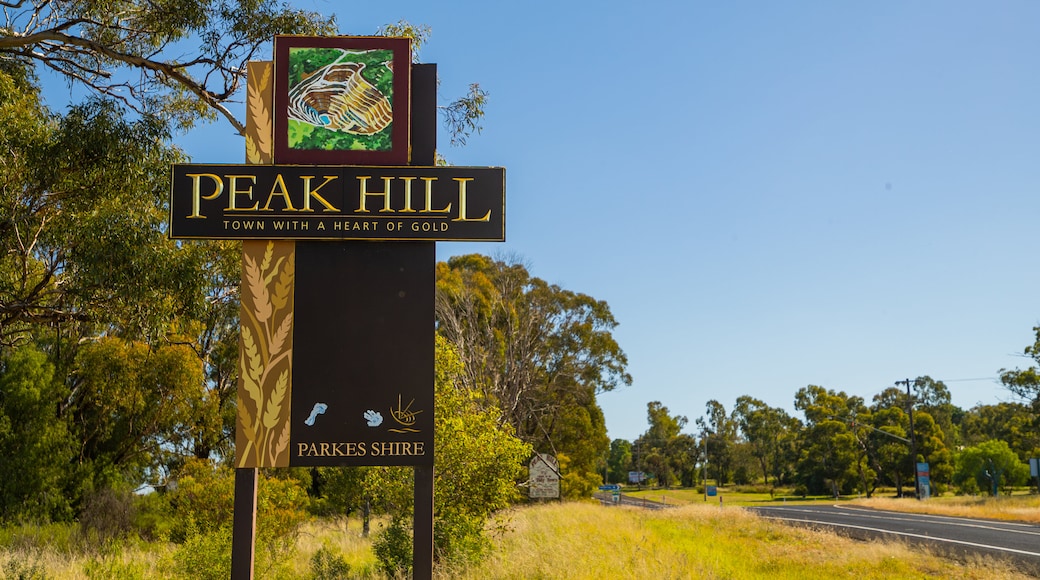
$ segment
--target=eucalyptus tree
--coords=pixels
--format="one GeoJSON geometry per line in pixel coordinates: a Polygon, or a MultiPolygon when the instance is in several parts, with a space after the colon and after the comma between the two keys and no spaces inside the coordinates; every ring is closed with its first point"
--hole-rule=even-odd
{"type": "Polygon", "coordinates": [[[978,405],[968,410],[964,415],[961,426],[962,435],[965,445],[974,446],[988,440],[1001,440],[1007,442],[1010,448],[1023,460],[1040,455],[1040,446],[1037,442],[1037,434],[1030,407],[1020,402],[1001,402],[994,405],[978,405]]]}
{"type": "Polygon", "coordinates": [[[647,404],[648,430],[636,440],[633,446],[636,457],[637,470],[652,474],[658,485],[669,487],[674,480],[683,478],[683,466],[691,461],[696,462],[695,458],[677,456],[680,454],[688,455],[688,448],[696,449],[696,445],[691,445],[678,441],[683,436],[681,432],[689,420],[684,416],[671,414],[668,408],[658,401],[652,401],[647,404]]]}
{"type": "Polygon", "coordinates": [[[1009,493],[1012,486],[1024,484],[1029,478],[1029,467],[1017,457],[1005,441],[995,440],[988,440],[962,450],[957,454],[956,469],[954,479],[961,489],[970,492],[985,490],[995,497],[1002,488],[1009,493]]]}
{"type": "Polygon", "coordinates": [[[757,461],[765,482],[769,484],[771,476],[774,484],[782,483],[792,475],[795,452],[795,445],[802,423],[781,408],[771,407],[762,401],[746,395],[737,398],[732,417],[749,448],[750,453],[757,461]]]}
{"type": "Polygon", "coordinates": [[[614,439],[610,445],[610,450],[607,462],[608,468],[608,474],[604,483],[623,483],[628,481],[628,473],[635,470],[633,460],[633,446],[630,441],[623,439],[614,439]]]}
{"type": "Polygon", "coordinates": [[[696,419],[696,423],[704,436],[703,445],[707,454],[705,459],[708,465],[709,477],[714,474],[714,479],[721,485],[728,483],[734,458],[734,448],[737,441],[737,422],[728,415],[723,405],[713,398],[706,403],[707,416],[696,419]]]}
{"type": "Polygon", "coordinates": [[[798,463],[798,476],[811,493],[831,492],[835,495],[868,489],[877,475],[869,465],[866,450],[857,438],[853,426],[859,417],[866,415],[867,411],[862,398],[814,385],[810,385],[799,390],[795,397],[795,408],[804,413],[806,421],[801,440],[798,463]]]}
{"type": "Polygon", "coordinates": [[[335,19],[270,0],[118,0],[114,2],[91,0],[3,0],[3,18],[0,22],[0,59],[56,71],[72,84],[79,85],[96,94],[111,98],[142,114],[159,115],[187,128],[201,118],[224,117],[239,133],[244,134],[244,122],[236,118],[228,106],[242,88],[247,62],[255,59],[276,34],[335,34],[335,19]]]}
{"type": "Polygon", "coordinates": [[[1034,343],[1025,347],[1024,355],[1032,360],[1033,364],[1025,369],[1000,369],[999,374],[1000,381],[1011,393],[1020,398],[1023,403],[1028,406],[1031,412],[1031,435],[1027,444],[1032,447],[1032,452],[1040,451],[1040,325],[1033,328],[1035,335],[1034,343]]]}
{"type": "MultiPolygon", "coordinates": [[[[899,497],[903,497],[903,486],[909,484],[914,476],[909,455],[910,451],[909,422],[908,414],[898,405],[887,406],[890,399],[883,394],[874,397],[874,404],[871,409],[870,422],[870,431],[867,436],[871,460],[881,483],[895,485],[899,497]]],[[[890,391],[900,391],[894,388],[890,391]]]]}
{"type": "Polygon", "coordinates": [[[436,320],[438,333],[454,347],[462,362],[461,384],[480,395],[484,403],[499,407],[503,424],[509,424],[521,439],[533,445],[536,451],[566,455],[570,467],[587,483],[600,480],[610,444],[596,395],[631,383],[626,356],[610,332],[618,325],[606,303],[533,277],[522,264],[474,254],[454,257],[437,265],[436,320]]]}

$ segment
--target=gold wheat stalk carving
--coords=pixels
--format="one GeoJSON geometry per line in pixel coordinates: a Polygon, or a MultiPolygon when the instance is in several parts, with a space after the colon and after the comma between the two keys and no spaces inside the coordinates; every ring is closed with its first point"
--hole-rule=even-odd
{"type": "Polygon", "coordinates": [[[273,120],[270,109],[265,102],[265,96],[270,94],[271,72],[272,66],[254,67],[263,69],[257,77],[251,76],[248,81],[247,102],[249,118],[255,130],[247,132],[246,141],[246,156],[249,163],[262,163],[265,157],[270,159],[272,152],[273,120]]]}
{"type": "Polygon", "coordinates": [[[254,254],[243,252],[242,349],[240,356],[240,379],[251,404],[247,406],[245,401],[240,401],[240,427],[244,432],[246,443],[239,460],[240,465],[250,464],[250,459],[258,466],[276,465],[278,458],[288,450],[289,424],[289,386],[291,374],[291,337],[293,322],[291,298],[295,263],[291,248],[288,256],[276,256],[274,242],[269,240],[258,265],[254,254]]]}

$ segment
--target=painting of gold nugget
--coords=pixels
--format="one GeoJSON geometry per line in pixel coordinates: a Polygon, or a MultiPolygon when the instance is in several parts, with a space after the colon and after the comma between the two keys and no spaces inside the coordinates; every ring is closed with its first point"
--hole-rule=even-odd
{"type": "Polygon", "coordinates": [[[280,36],[275,38],[275,135],[275,162],[294,164],[408,164],[409,83],[410,77],[410,41],[406,38],[374,37],[308,37],[280,36]]]}

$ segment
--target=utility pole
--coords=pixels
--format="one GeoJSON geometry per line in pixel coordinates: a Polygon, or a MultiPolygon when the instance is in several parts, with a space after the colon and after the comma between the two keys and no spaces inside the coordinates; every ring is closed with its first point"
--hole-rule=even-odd
{"type": "Polygon", "coordinates": [[[911,384],[916,385],[916,381],[906,380],[894,382],[897,385],[905,385],[908,397],[908,409],[910,428],[910,457],[911,471],[913,478],[915,494],[915,498],[919,500],[920,496],[919,484],[917,474],[916,447],[916,442],[914,428],[913,408],[914,404],[911,389],[911,384]]]}

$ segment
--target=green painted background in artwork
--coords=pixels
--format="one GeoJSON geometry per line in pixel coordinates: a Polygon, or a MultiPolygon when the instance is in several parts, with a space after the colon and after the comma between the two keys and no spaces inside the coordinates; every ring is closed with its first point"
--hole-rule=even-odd
{"type": "MultiPolygon", "coordinates": [[[[290,148],[303,150],[358,151],[392,151],[391,138],[393,123],[374,135],[357,135],[331,130],[301,122],[293,119],[289,119],[287,141],[290,148]]],[[[375,86],[393,105],[393,73],[381,63],[393,60],[393,50],[372,50],[350,53],[348,61],[366,64],[361,76],[375,86]]],[[[290,48],[289,55],[288,86],[293,87],[306,75],[341,58],[343,53],[338,49],[318,48],[290,48]]]]}

